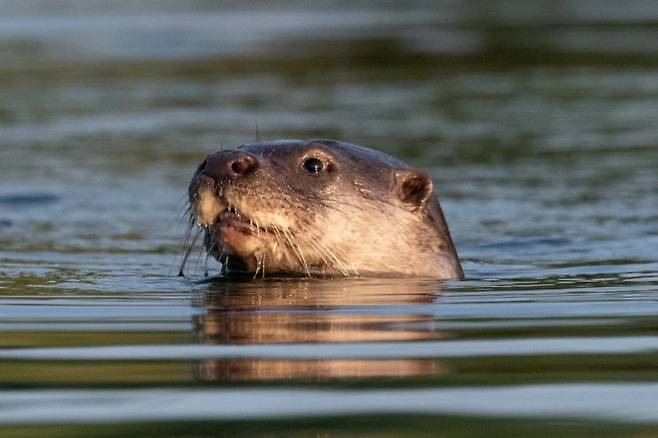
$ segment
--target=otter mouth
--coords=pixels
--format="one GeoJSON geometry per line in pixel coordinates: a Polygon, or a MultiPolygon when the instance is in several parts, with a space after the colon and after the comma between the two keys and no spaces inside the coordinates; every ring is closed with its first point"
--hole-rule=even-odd
{"type": "Polygon", "coordinates": [[[252,234],[256,232],[255,225],[252,221],[245,216],[239,213],[239,212],[235,207],[229,206],[217,216],[213,224],[216,229],[220,229],[224,227],[227,227],[244,234],[252,234]]]}
{"type": "MultiPolygon", "coordinates": [[[[235,206],[228,204],[226,208],[216,216],[212,226],[216,231],[221,231],[227,229],[248,235],[259,235],[262,233],[270,233],[273,231],[268,227],[260,226],[258,223],[239,211],[235,206]]],[[[223,200],[225,204],[227,202],[223,200]]]]}
{"type": "Polygon", "coordinates": [[[271,237],[276,238],[274,229],[262,226],[256,221],[243,213],[223,198],[218,198],[219,208],[227,206],[217,214],[211,224],[207,225],[207,236],[211,238],[206,244],[210,253],[216,253],[215,257],[224,264],[223,273],[231,272],[236,273],[258,272],[261,268],[263,261],[262,248],[271,237]]]}
{"type": "Polygon", "coordinates": [[[308,271],[307,262],[291,231],[291,220],[280,213],[285,213],[272,207],[267,199],[256,197],[232,187],[228,190],[210,179],[201,176],[197,185],[190,190],[190,207],[192,220],[205,232],[203,241],[207,254],[218,260],[222,265],[222,273],[260,273],[264,276],[266,272],[296,270],[297,266],[296,260],[308,271]]]}

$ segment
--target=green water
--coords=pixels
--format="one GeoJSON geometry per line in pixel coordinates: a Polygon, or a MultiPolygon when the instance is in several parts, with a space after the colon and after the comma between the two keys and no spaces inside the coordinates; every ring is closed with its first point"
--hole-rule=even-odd
{"type": "Polygon", "coordinates": [[[587,1],[517,1],[296,3],[173,1],[147,3],[72,1],[0,1],[0,436],[155,436],[254,435],[477,436],[497,433],[524,436],[655,436],[658,432],[658,50],[658,6],[649,0],[619,4],[587,1]],[[195,250],[184,278],[177,277],[185,228],[181,222],[188,180],[206,153],[252,141],[258,134],[262,139],[328,137],[382,149],[431,173],[468,278],[464,282],[392,279],[203,281],[205,268],[214,276],[219,266],[195,250]]]}

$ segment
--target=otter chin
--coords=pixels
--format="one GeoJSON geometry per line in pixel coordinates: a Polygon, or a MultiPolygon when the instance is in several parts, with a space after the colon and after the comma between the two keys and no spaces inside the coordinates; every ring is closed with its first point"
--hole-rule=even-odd
{"type": "Polygon", "coordinates": [[[329,140],[280,140],[241,145],[237,149],[218,152],[207,156],[192,178],[188,191],[193,222],[202,228],[207,252],[222,263],[223,274],[246,273],[256,276],[422,276],[444,279],[463,278],[463,272],[431,180],[427,175],[384,153],[361,146],[329,140]]]}

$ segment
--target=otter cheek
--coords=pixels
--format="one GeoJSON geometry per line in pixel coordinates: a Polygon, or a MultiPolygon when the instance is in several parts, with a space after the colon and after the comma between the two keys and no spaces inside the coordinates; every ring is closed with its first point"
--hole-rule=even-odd
{"type": "Polygon", "coordinates": [[[226,209],[226,205],[218,200],[215,196],[212,189],[208,186],[202,186],[198,192],[198,201],[196,205],[196,216],[197,220],[200,225],[208,225],[212,224],[220,213],[226,209]]]}
{"type": "Polygon", "coordinates": [[[281,230],[285,230],[291,228],[292,225],[290,220],[286,216],[279,214],[275,213],[271,213],[264,211],[250,211],[252,210],[246,212],[250,217],[254,218],[259,224],[263,224],[268,227],[277,228],[281,230]]]}

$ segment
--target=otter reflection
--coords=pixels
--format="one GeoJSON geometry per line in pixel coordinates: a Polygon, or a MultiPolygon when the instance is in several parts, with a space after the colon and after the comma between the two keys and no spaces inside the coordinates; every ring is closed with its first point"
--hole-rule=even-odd
{"type": "MultiPolygon", "coordinates": [[[[429,313],[423,313],[415,306],[431,304],[441,287],[441,282],[404,279],[349,279],[319,280],[309,279],[230,282],[219,280],[208,285],[208,289],[198,297],[198,305],[207,309],[207,313],[194,318],[195,328],[200,343],[243,345],[248,344],[366,342],[384,341],[395,342],[429,340],[441,338],[442,334],[435,329],[433,316],[429,313]]],[[[294,379],[311,380],[336,378],[403,377],[436,374],[443,371],[438,360],[424,359],[343,359],[294,360],[265,358],[215,359],[201,361],[195,368],[196,378],[203,380],[217,380],[228,381],[294,379]]]]}

